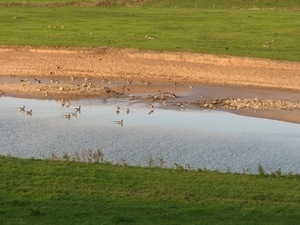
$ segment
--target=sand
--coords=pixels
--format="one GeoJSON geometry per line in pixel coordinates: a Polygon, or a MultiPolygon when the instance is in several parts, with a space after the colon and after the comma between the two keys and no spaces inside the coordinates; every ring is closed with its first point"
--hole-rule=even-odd
{"type": "MultiPolygon", "coordinates": [[[[243,57],[237,57],[222,55],[215,55],[180,52],[164,52],[144,51],[135,49],[99,47],[93,48],[45,48],[1,46],[0,51],[0,91],[2,95],[23,97],[56,99],[61,98],[77,98],[98,97],[105,98],[114,97],[121,93],[133,95],[148,94],[157,94],[158,90],[170,92],[185,96],[185,101],[196,101],[202,98],[209,99],[232,97],[238,98],[249,97],[267,98],[277,100],[300,102],[300,63],[243,57]],[[42,83],[36,83],[34,79],[40,80],[42,83]],[[103,87],[109,87],[109,91],[103,87]]],[[[253,116],[262,117],[300,123],[300,113],[297,109],[292,111],[276,110],[262,110],[254,112],[250,110],[235,110],[234,113],[253,116]]]]}

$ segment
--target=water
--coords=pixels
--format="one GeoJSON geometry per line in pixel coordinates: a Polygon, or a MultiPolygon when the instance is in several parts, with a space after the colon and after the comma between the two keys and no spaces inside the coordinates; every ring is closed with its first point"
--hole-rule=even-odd
{"type": "Polygon", "coordinates": [[[53,154],[61,156],[66,152],[70,155],[89,149],[95,151],[100,148],[104,154],[104,160],[114,163],[119,163],[124,159],[127,164],[146,166],[150,157],[158,163],[159,158],[163,158],[167,167],[174,167],[174,163],[184,166],[188,165],[194,169],[201,168],[224,171],[241,172],[245,169],[249,169],[250,173],[256,173],[259,162],[268,173],[281,168],[283,172],[300,173],[300,125],[296,124],[278,121],[241,116],[221,111],[209,111],[189,108],[182,110],[178,107],[165,109],[158,104],[153,104],[155,108],[154,112],[149,115],[150,109],[147,102],[135,102],[124,99],[109,99],[105,105],[101,99],[84,99],[71,102],[70,108],[62,107],[59,101],[40,100],[8,97],[1,97],[0,102],[1,113],[0,118],[0,155],[10,155],[25,158],[49,158],[53,154]],[[69,119],[63,118],[63,115],[73,111],[79,104],[81,108],[81,113],[69,119]],[[27,110],[33,109],[32,116],[24,114],[16,109],[25,105],[27,110]],[[123,126],[115,124],[115,120],[124,120],[123,126]],[[118,104],[121,108],[120,113],[116,114],[115,109],[118,104]],[[129,115],[126,112],[126,108],[130,109],[129,115]]]}

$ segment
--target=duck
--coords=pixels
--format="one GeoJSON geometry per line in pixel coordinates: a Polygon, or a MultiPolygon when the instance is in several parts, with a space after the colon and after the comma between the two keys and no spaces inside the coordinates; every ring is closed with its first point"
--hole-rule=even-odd
{"type": "Polygon", "coordinates": [[[77,114],[78,111],[80,114],[81,110],[81,106],[79,106],[79,107],[74,109],[74,110],[77,114]]]}
{"type": "Polygon", "coordinates": [[[122,119],[118,121],[115,121],[115,124],[121,124],[122,126],[123,122],[123,119],[122,119]]]}
{"type": "Polygon", "coordinates": [[[28,115],[32,115],[32,109],[29,111],[25,111],[24,114],[28,115]]]}
{"type": "Polygon", "coordinates": [[[25,111],[25,106],[18,108],[19,111],[25,111]]]}

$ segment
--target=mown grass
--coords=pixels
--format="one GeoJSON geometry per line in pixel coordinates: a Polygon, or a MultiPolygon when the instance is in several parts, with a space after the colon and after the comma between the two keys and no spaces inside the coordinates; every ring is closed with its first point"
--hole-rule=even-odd
{"type": "MultiPolygon", "coordinates": [[[[264,174],[263,168],[258,167],[259,175],[253,175],[186,170],[179,166],[175,169],[130,167],[125,163],[119,166],[106,163],[85,163],[72,161],[23,159],[0,156],[0,224],[298,224],[300,220],[300,175],[290,175],[282,176],[279,170],[270,175],[264,174]]],[[[155,0],[143,1],[137,0],[125,1],[68,1],[38,0],[28,1],[18,0],[12,1],[0,0],[0,45],[20,45],[64,47],[105,46],[127,47],[143,49],[170,51],[184,51],[257,57],[284,60],[300,61],[299,29],[300,25],[299,0],[265,0],[261,1],[215,0],[203,0],[187,1],[171,0],[161,1],[155,0]],[[155,38],[146,40],[145,34],[155,38]],[[269,48],[262,46],[269,41],[269,48]]]]}
{"type": "Polygon", "coordinates": [[[244,175],[240,174],[160,168],[156,167],[131,167],[124,165],[117,166],[106,163],[86,163],[71,161],[23,159],[0,156],[0,224],[7,224],[297,224],[300,220],[300,177],[296,176],[244,175]]]}
{"type": "MultiPolygon", "coordinates": [[[[227,1],[220,1],[217,7],[212,8],[210,1],[173,1],[150,1],[143,4],[138,1],[123,1],[137,7],[97,7],[93,6],[71,7],[40,7],[30,6],[0,7],[0,26],[1,32],[0,41],[1,45],[25,45],[36,46],[71,47],[104,46],[137,48],[145,50],[168,51],[181,51],[232,55],[276,59],[281,60],[300,61],[300,47],[299,38],[300,16],[299,11],[291,10],[247,10],[255,1],[229,1],[231,6],[234,2],[236,9],[230,9],[227,1]],[[188,6],[197,4],[201,5],[197,8],[188,6]],[[146,34],[154,39],[145,38],[146,34]],[[267,41],[269,47],[264,47],[267,41]]],[[[278,8],[297,8],[300,4],[292,0],[277,2],[278,8]]],[[[258,7],[264,7],[271,6],[276,1],[259,1],[258,7]]],[[[37,0],[32,3],[46,2],[37,0]]],[[[91,1],[82,2],[83,6],[91,1]]]]}

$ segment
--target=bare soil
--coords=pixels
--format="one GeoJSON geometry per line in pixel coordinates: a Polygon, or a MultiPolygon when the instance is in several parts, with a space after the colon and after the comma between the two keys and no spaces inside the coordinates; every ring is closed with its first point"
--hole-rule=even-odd
{"type": "MultiPolygon", "coordinates": [[[[1,95],[40,98],[75,98],[98,97],[106,98],[113,97],[122,97],[124,93],[132,95],[149,94],[156,95],[158,90],[174,93],[184,96],[185,101],[194,101],[202,99],[214,99],[232,97],[239,98],[253,97],[300,102],[300,63],[243,57],[235,57],[223,55],[214,55],[190,53],[142,51],[135,49],[111,48],[104,47],[90,48],[42,48],[1,46],[0,51],[0,91],[1,95]],[[41,80],[37,84],[34,79],[41,80]]],[[[249,110],[235,110],[236,113],[300,123],[300,112],[296,110],[292,111],[276,110],[262,110],[255,113],[249,110]]]]}

